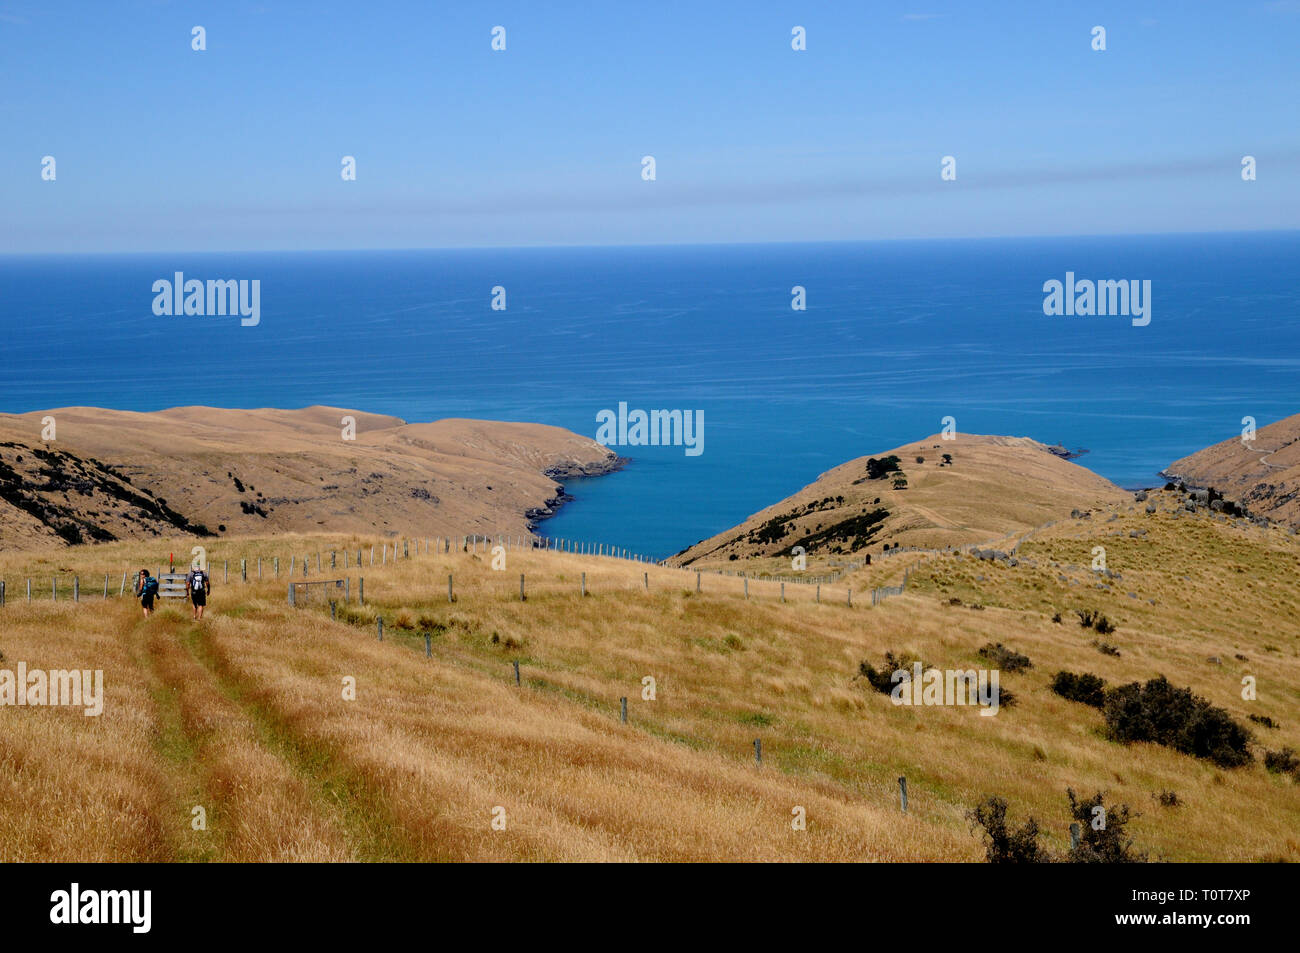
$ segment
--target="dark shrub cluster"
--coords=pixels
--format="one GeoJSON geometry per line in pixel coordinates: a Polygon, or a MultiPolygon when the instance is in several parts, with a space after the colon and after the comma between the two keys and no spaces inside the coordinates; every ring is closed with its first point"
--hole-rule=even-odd
{"type": "Polygon", "coordinates": [[[1192,693],[1190,688],[1175,688],[1162,675],[1143,684],[1135,682],[1107,691],[1103,711],[1111,737],[1123,743],[1138,741],[1154,742],[1197,757],[1205,758],[1222,767],[1237,767],[1248,763],[1253,759],[1247,748],[1250,738],[1249,730],[1233,720],[1227,711],[1192,693]]]}
{"type": "Polygon", "coordinates": [[[1272,729],[1280,728],[1280,724],[1275,721],[1269,716],[1255,714],[1251,714],[1247,716],[1249,720],[1262,726],[1272,729]]]}
{"type": "Polygon", "coordinates": [[[1107,642],[1095,640],[1091,644],[1102,653],[1111,656],[1118,657],[1122,654],[1117,647],[1107,642]]]}
{"type": "Polygon", "coordinates": [[[1054,855],[1039,844],[1040,826],[1032,815],[1018,828],[1009,825],[1007,819],[1007,802],[998,796],[988,796],[966,815],[972,826],[982,832],[988,863],[1146,863],[1149,855],[1134,849],[1126,828],[1135,815],[1127,805],[1105,806],[1103,792],[1081,801],[1070,788],[1068,793],[1070,817],[1078,825],[1079,841],[1062,855],[1054,855]]]}
{"type": "Polygon", "coordinates": [[[1037,822],[1030,816],[1018,830],[1008,826],[1006,817],[1008,804],[1004,799],[996,796],[989,796],[966,815],[972,826],[980,828],[984,837],[987,863],[1049,863],[1052,857],[1038,844],[1039,830],[1037,822]]]}
{"type": "Polygon", "coordinates": [[[891,472],[901,472],[900,463],[900,458],[895,455],[890,455],[880,459],[870,458],[867,463],[867,475],[869,479],[882,479],[891,472]]]}
{"type": "Polygon", "coordinates": [[[1069,700],[1078,702],[1101,709],[1105,703],[1105,681],[1098,676],[1086,673],[1078,674],[1060,670],[1054,677],[1051,687],[1055,693],[1069,700]]]}
{"type": "Polygon", "coordinates": [[[1152,794],[1152,798],[1156,800],[1161,806],[1168,807],[1175,807],[1180,806],[1184,803],[1174,791],[1170,790],[1164,790],[1152,794]]]}
{"type": "MultiPolygon", "coordinates": [[[[859,665],[859,675],[863,677],[879,692],[886,694],[891,693],[896,684],[892,679],[893,673],[901,669],[908,671],[910,676],[914,665],[919,659],[906,653],[887,651],[884,656],[882,666],[878,669],[864,659],[859,665]]],[[[922,671],[930,667],[922,663],[922,671]]]]}
{"type": "Polygon", "coordinates": [[[1126,833],[1127,826],[1134,816],[1127,805],[1105,807],[1103,792],[1098,792],[1090,798],[1080,800],[1072,789],[1067,789],[1071,816],[1079,825],[1079,843],[1070,849],[1066,859],[1071,862],[1092,863],[1146,863],[1148,854],[1134,851],[1132,843],[1126,833]]]}
{"type": "Polygon", "coordinates": [[[1267,770],[1273,773],[1290,774],[1295,780],[1300,781],[1300,760],[1294,750],[1288,747],[1284,747],[1279,752],[1265,752],[1264,763],[1267,770]]]}
{"type": "Polygon", "coordinates": [[[1109,634],[1115,632],[1116,626],[1097,610],[1081,610],[1075,610],[1080,620],[1080,625],[1085,628],[1092,628],[1100,634],[1109,634]]]}
{"type": "Polygon", "coordinates": [[[1000,643],[987,643],[978,651],[979,656],[988,660],[995,668],[1009,672],[1018,672],[1032,667],[1032,663],[1026,655],[1016,652],[1000,643]]]}

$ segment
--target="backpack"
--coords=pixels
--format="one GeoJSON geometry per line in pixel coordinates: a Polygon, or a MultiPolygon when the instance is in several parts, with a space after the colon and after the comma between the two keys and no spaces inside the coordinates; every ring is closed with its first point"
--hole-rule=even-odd
{"type": "Polygon", "coordinates": [[[157,579],[151,576],[145,580],[142,591],[143,596],[153,595],[157,593],[159,586],[157,579]]]}
{"type": "Polygon", "coordinates": [[[196,570],[193,575],[192,588],[193,592],[203,592],[205,588],[205,580],[203,570],[196,570]]]}

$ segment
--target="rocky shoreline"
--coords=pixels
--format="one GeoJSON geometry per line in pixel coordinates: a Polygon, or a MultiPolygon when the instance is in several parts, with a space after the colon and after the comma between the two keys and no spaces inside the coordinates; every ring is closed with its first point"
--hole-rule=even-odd
{"type": "MultiPolygon", "coordinates": [[[[544,475],[557,482],[566,479],[603,476],[619,471],[629,464],[631,459],[612,454],[600,462],[584,463],[576,461],[566,461],[552,465],[543,470],[544,475]]],[[[530,532],[537,532],[538,524],[555,516],[561,507],[576,499],[567,492],[563,483],[558,483],[556,495],[544,501],[543,507],[528,508],[524,513],[530,532]]]]}

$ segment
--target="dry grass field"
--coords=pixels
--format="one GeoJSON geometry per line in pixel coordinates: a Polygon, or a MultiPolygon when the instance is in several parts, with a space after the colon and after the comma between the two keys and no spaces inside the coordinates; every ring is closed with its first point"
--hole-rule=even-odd
{"type": "Polygon", "coordinates": [[[1300,745],[1300,546],[1292,534],[1176,511],[1172,494],[1154,494],[1159,510],[1117,501],[1027,536],[1016,566],[964,556],[903,554],[822,589],[787,584],[784,603],[777,584],[722,576],[695,572],[611,559],[512,549],[498,572],[488,552],[424,553],[364,569],[366,605],[356,605],[357,567],[307,577],[351,576],[353,601],[332,621],[327,605],[286,605],[288,556],[370,546],[371,538],[332,535],[219,541],[207,553],[217,576],[207,619],[194,624],[187,606],[171,602],[146,621],[131,598],[102,597],[103,575],[155,564],[170,551],[187,560],[191,540],[82,546],[36,555],[0,553],[9,602],[0,612],[0,667],[104,669],[107,701],[98,719],[64,708],[0,708],[0,860],[983,860],[983,846],[964,815],[987,793],[1006,797],[1014,822],[1033,814],[1054,850],[1066,846],[1067,788],[1132,806],[1135,846],[1168,861],[1300,860],[1300,792],[1294,779],[1264,770],[1262,752],[1300,745]],[[1254,763],[1232,770],[1153,744],[1122,745],[1106,738],[1101,712],[1053,694],[1050,677],[1059,669],[1095,673],[1113,684],[1163,675],[1227,710],[1252,728],[1254,763]],[[1034,667],[1001,679],[1016,701],[991,718],[965,707],[897,707],[858,676],[859,661],[907,650],[940,667],[981,667],[980,646],[999,641],[1029,656],[1034,667]],[[223,582],[222,562],[280,555],[282,577],[223,582]],[[1122,654],[1103,655],[1074,615],[1077,608],[1099,609],[1118,626],[1106,639],[1122,654]],[[908,591],[871,608],[868,589],[895,578],[911,565],[908,591]],[[1116,579],[1088,569],[1099,544],[1116,579]],[[1242,676],[1258,678],[1258,700],[1241,699],[1242,676]],[[909,812],[900,812],[896,778],[908,777],[909,812]],[[68,601],[72,574],[82,577],[82,601],[68,601]],[[22,579],[45,580],[29,605],[22,579]],[[48,577],[58,572],[62,598],[50,602],[48,577]],[[792,829],[795,807],[806,810],[807,830],[792,829]],[[1155,794],[1176,791],[1179,806],[1161,806],[1155,794]],[[194,807],[206,810],[206,830],[193,829],[194,807]],[[1244,721],[1249,714],[1271,717],[1277,728],[1244,721]],[[644,678],[654,678],[655,699],[643,698],[644,678]],[[456,602],[447,602],[447,574],[454,574],[456,602]],[[355,679],[355,700],[344,699],[346,678],[355,679]]]}

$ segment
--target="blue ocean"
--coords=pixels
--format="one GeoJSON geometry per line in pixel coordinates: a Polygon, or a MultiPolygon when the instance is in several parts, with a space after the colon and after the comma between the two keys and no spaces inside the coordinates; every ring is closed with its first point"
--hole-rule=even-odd
{"type": "Polygon", "coordinates": [[[654,556],[670,555],[789,494],[840,462],[938,432],[949,415],[960,432],[1024,435],[1091,451],[1078,462],[1125,486],[1152,485],[1159,470],[1182,455],[1238,434],[1245,415],[1262,425],[1300,411],[1300,232],[1201,235],[858,243],[348,252],[0,257],[0,316],[4,345],[0,409],[11,413],[75,404],[145,411],[194,404],[249,408],[330,404],[422,421],[452,416],[545,422],[595,437],[597,413],[618,408],[703,411],[703,453],[689,457],[681,447],[617,447],[633,461],[622,473],[568,484],[576,499],[542,528],[549,535],[606,541],[654,556]],[[260,280],[260,324],[243,328],[238,317],[156,317],[152,284],[179,271],[188,278],[260,280]],[[1069,272],[1078,278],[1151,280],[1150,324],[1136,328],[1126,316],[1045,316],[1043,284],[1069,272]],[[791,310],[793,287],[806,288],[806,311],[791,310]],[[505,288],[506,310],[492,310],[492,288],[505,288]]]}

